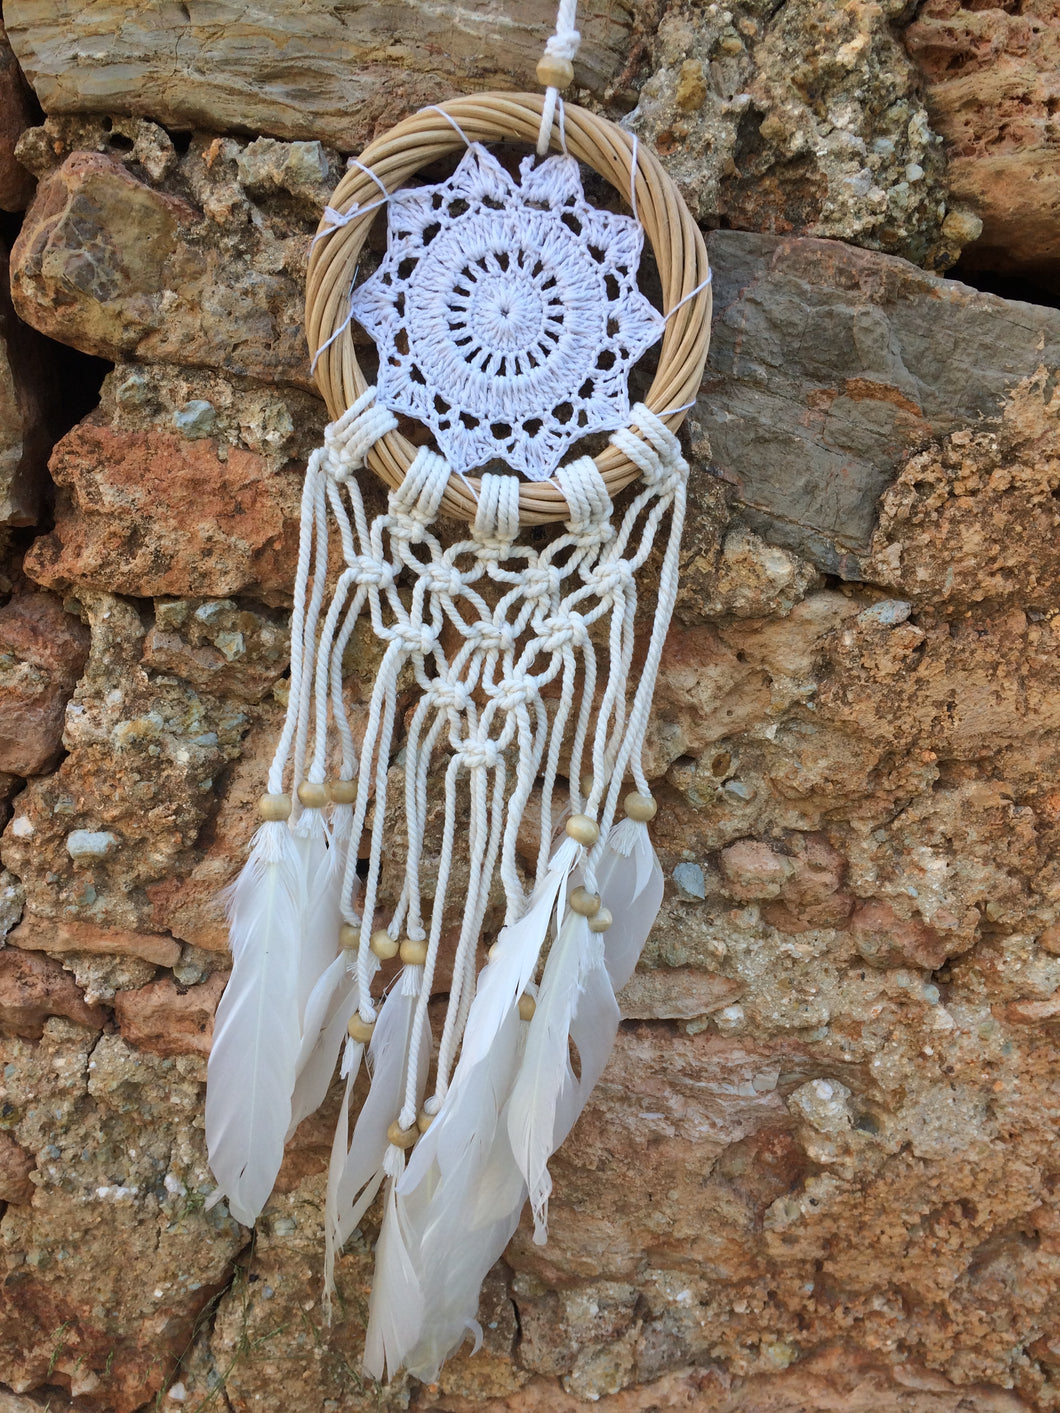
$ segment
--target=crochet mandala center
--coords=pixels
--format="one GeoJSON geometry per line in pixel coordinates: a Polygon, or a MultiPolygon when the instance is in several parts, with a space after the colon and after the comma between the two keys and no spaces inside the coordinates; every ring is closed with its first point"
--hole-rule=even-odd
{"type": "Polygon", "coordinates": [[[572,158],[525,159],[518,184],[486,149],[473,144],[447,183],[396,193],[390,204],[388,250],[382,266],[352,296],[353,314],[374,338],[380,351],[379,402],[426,423],[454,471],[465,472],[499,460],[535,481],[549,477],[572,442],[591,432],[617,429],[629,420],[629,368],[661,334],[665,322],[635,286],[644,235],[635,219],[594,209],[585,199],[577,163],[572,158]]]}

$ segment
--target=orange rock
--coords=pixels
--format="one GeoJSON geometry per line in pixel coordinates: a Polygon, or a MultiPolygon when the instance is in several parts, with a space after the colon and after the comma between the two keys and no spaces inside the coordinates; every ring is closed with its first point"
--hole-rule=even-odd
{"type": "Polygon", "coordinates": [[[29,1203],[35,1187],[28,1177],[37,1164],[34,1156],[21,1147],[8,1133],[0,1131],[0,1201],[18,1204],[29,1203]]]}
{"type": "Polygon", "coordinates": [[[14,596],[0,611],[0,770],[23,776],[36,774],[47,769],[60,749],[66,703],[87,659],[88,633],[79,620],[64,612],[59,601],[47,593],[31,593],[14,596]]]}
{"type": "Polygon", "coordinates": [[[79,1024],[98,1029],[105,1023],[107,1013],[103,1007],[88,1005],[72,976],[57,962],[48,957],[33,955],[12,947],[0,948],[0,1030],[32,1040],[40,1040],[45,1020],[50,1016],[63,1016],[79,1024]]]}
{"type": "Polygon", "coordinates": [[[953,4],[951,0],[927,0],[906,32],[906,46],[927,79],[927,102],[934,127],[947,139],[950,153],[949,185],[953,197],[967,202],[983,220],[982,236],[963,254],[967,262],[987,269],[1060,268],[1060,226],[1055,215],[1060,202],[1060,134],[1055,117],[1060,46],[1055,0],[1023,0],[1018,6],[953,4]]]}
{"type": "Polygon", "coordinates": [[[8,943],[22,950],[56,952],[78,951],[139,957],[162,966],[172,966],[180,957],[180,945],[170,937],[97,926],[89,922],[53,919],[27,913],[20,924],[9,934],[8,943]]]}
{"type": "Polygon", "coordinates": [[[115,1013],[123,1038],[139,1049],[163,1056],[190,1054],[208,1056],[211,1046],[214,1013],[227,980],[227,974],[216,973],[202,983],[182,991],[173,980],[167,977],[134,990],[118,991],[115,996],[115,1013]]]}
{"type": "Polygon", "coordinates": [[[261,456],[232,447],[223,463],[212,440],[189,440],[157,430],[122,432],[86,421],[59,442],[51,462],[52,475],[61,488],[54,533],[35,542],[26,558],[26,572],[44,586],[66,590],[74,585],[136,596],[254,594],[268,599],[290,595],[296,550],[300,476],[271,474],[261,456]]]}
{"type": "Polygon", "coordinates": [[[902,919],[885,902],[873,901],[861,905],[853,914],[850,925],[859,954],[872,965],[886,967],[908,966],[934,971],[945,961],[949,949],[957,949],[953,937],[942,934],[919,919],[902,919]]]}

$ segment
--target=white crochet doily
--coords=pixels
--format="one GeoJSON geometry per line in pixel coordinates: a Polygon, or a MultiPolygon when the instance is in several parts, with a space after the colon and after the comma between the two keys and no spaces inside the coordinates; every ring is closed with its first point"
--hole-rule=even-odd
{"type": "Polygon", "coordinates": [[[572,442],[592,432],[616,430],[629,422],[628,374],[634,362],[663,334],[664,320],[636,287],[644,231],[633,218],[597,210],[585,198],[577,161],[567,156],[523,160],[518,184],[481,144],[471,144],[452,177],[438,185],[400,191],[389,200],[388,251],[379,269],[352,296],[352,314],[375,340],[379,353],[378,402],[427,424],[454,472],[466,472],[499,460],[532,480],[547,480],[572,442]]]}

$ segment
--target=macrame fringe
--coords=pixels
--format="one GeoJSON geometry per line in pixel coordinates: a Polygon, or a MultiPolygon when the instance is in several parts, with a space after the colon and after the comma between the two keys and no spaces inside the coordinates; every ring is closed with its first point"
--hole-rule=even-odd
{"type": "Polygon", "coordinates": [[[218,1191],[239,1221],[252,1225],[272,1191],[287,1136],[323,1101],[341,1051],[345,1087],[327,1176],[325,1298],[330,1310],[336,1256],[382,1189],[384,1197],[365,1355],[365,1371],[379,1378],[402,1367],[428,1381],[469,1334],[481,1339],[475,1316],[481,1282],[508,1242],[529,1196],[538,1242],[546,1238],[550,1158],[572,1128],[607,1061],[620,1017],[615,995],[631,976],[662,897],[662,878],[645,823],[655,812],[640,760],[661,650],[675,599],[687,467],[666,425],[641,404],[613,441],[639,466],[643,478],[618,523],[595,463],[585,457],[555,473],[572,511],[564,532],[540,550],[518,542],[518,482],[487,473],[469,537],[445,548],[432,529],[450,471],[442,457],[421,449],[382,514],[369,521],[354,475],[373,443],[396,423],[369,390],[326,433],[307,470],[294,604],[289,705],[261,808],[265,818],[229,900],[233,972],[219,1009],[208,1074],[207,1139],[218,1191]],[[363,614],[384,648],[357,750],[346,713],[340,668],[350,635],[363,614]],[[626,695],[635,660],[636,577],[662,537],[654,626],[631,700],[626,695]],[[408,840],[401,894],[389,917],[377,917],[389,819],[400,804],[408,840]],[[428,1010],[444,936],[455,915],[459,920],[445,1022],[435,1043],[428,1010]],[[390,799],[401,675],[419,694],[403,719],[404,799],[390,799]],[[533,807],[541,841],[529,894],[520,867],[520,826],[533,807]],[[488,906],[502,891],[506,921],[481,971],[476,958],[488,906]],[[443,818],[430,887],[425,889],[423,854],[429,811],[441,798],[443,818]],[[397,955],[404,968],[380,1002],[371,993],[380,963],[397,955]],[[344,565],[327,605],[329,538],[337,534],[344,565]],[[363,1058],[371,1078],[366,1098],[354,1119],[351,1100],[363,1058]],[[622,821],[614,823],[627,775],[635,784],[622,821]],[[598,674],[597,644],[606,644],[608,675],[598,674]],[[559,807],[569,814],[554,840],[553,815],[559,807]]]}

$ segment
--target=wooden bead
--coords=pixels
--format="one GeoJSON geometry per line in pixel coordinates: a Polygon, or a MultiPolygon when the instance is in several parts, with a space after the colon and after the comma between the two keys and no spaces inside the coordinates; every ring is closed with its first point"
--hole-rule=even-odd
{"type": "Polygon", "coordinates": [[[365,1022],[360,1015],[355,1013],[348,1022],[347,1031],[351,1039],[364,1045],[371,1039],[374,1029],[375,1022],[365,1022]]]}
{"type": "Polygon", "coordinates": [[[632,792],[625,797],[624,806],[627,817],[637,822],[650,822],[655,816],[657,812],[657,803],[653,797],[636,792],[632,792]]]}
{"type": "Polygon", "coordinates": [[[613,917],[610,911],[605,907],[601,906],[597,912],[589,919],[588,925],[591,932],[596,933],[602,933],[607,931],[611,926],[613,922],[613,917]]]}
{"type": "Polygon", "coordinates": [[[395,1120],[389,1126],[387,1132],[387,1138],[390,1144],[401,1149],[408,1149],[414,1144],[419,1136],[420,1130],[415,1122],[409,1129],[402,1128],[399,1120],[395,1120]]]}
{"type": "Polygon", "coordinates": [[[399,950],[400,960],[407,965],[422,966],[427,959],[428,946],[426,941],[406,938],[401,942],[399,950]]]}
{"type": "Polygon", "coordinates": [[[566,58],[545,54],[536,66],[537,81],[545,88],[551,87],[562,90],[570,86],[574,77],[573,63],[566,58]]]}
{"type": "Polygon", "coordinates": [[[565,829],[568,836],[586,847],[592,847],[599,840],[599,826],[587,816],[579,814],[574,814],[566,822],[565,829]]]}
{"type": "Polygon", "coordinates": [[[492,962],[500,955],[500,946],[499,942],[495,942],[487,949],[487,961],[492,962]]]}
{"type": "Polygon", "coordinates": [[[425,1133],[433,1121],[436,1115],[429,1113],[424,1109],[420,1109],[416,1122],[417,1128],[420,1134],[425,1133]]]}
{"type": "Polygon", "coordinates": [[[370,948],[374,955],[381,960],[390,960],[398,954],[399,948],[399,943],[391,937],[388,931],[384,929],[378,929],[372,933],[370,941],[370,948]]]}
{"type": "Polygon", "coordinates": [[[525,993],[519,997],[518,1006],[518,1011],[520,1019],[529,1022],[533,1017],[536,1010],[536,1000],[530,995],[525,993]]]}
{"type": "Polygon", "coordinates": [[[292,802],[290,796],[286,794],[266,794],[261,797],[258,804],[259,814],[264,821],[285,821],[290,817],[292,810],[292,802]]]}
{"type": "Polygon", "coordinates": [[[587,799],[592,793],[594,782],[594,775],[590,772],[585,772],[581,775],[580,782],[580,790],[583,797],[587,799]]]}
{"type": "Polygon", "coordinates": [[[341,779],[329,782],[328,789],[330,800],[337,804],[352,804],[356,801],[357,789],[357,783],[352,780],[345,780],[341,779]]]}
{"type": "Polygon", "coordinates": [[[329,801],[329,792],[326,784],[308,781],[303,781],[299,786],[297,792],[300,803],[307,808],[319,809],[324,807],[329,801]]]}
{"type": "Polygon", "coordinates": [[[587,918],[591,918],[600,910],[601,902],[599,895],[589,892],[581,886],[573,890],[569,899],[570,908],[576,913],[587,918]]]}
{"type": "Polygon", "coordinates": [[[339,928],[339,939],[340,947],[346,950],[355,950],[359,947],[360,939],[360,929],[344,922],[339,928]]]}

